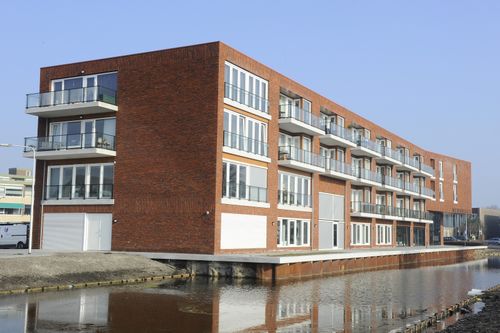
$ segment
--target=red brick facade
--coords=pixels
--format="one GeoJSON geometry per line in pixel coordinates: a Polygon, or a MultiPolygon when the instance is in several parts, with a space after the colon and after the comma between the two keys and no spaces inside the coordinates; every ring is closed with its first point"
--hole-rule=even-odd
{"type": "MultiPolygon", "coordinates": [[[[423,156],[426,164],[437,163],[441,160],[444,166],[444,202],[426,200],[426,211],[451,212],[455,210],[471,212],[471,163],[426,151],[246,56],[222,43],[217,42],[199,45],[79,63],[42,68],[40,78],[40,92],[49,91],[52,79],[114,71],[118,71],[118,110],[116,114],[116,158],[98,159],[102,162],[115,161],[114,206],[45,206],[43,212],[109,212],[113,213],[112,250],[208,253],[251,252],[273,251],[278,249],[276,242],[278,217],[302,218],[311,220],[311,240],[309,249],[318,249],[318,211],[319,192],[345,195],[345,246],[350,247],[350,181],[333,179],[314,173],[310,175],[312,180],[312,212],[296,211],[284,211],[277,208],[278,170],[285,169],[278,166],[279,108],[280,90],[289,90],[311,101],[313,114],[319,116],[322,107],[345,117],[345,125],[355,123],[371,130],[371,137],[383,136],[392,140],[393,146],[402,145],[423,156]],[[246,112],[224,104],[224,64],[226,60],[268,81],[269,114],[273,119],[267,120],[270,163],[266,165],[269,208],[221,204],[222,185],[223,135],[223,108],[246,112]],[[267,249],[221,250],[221,213],[262,215],[267,217],[267,249]],[[458,166],[458,204],[453,203],[453,165],[458,166]]],[[[40,203],[48,164],[64,164],[65,161],[37,161],[37,175],[36,202],[40,203]]],[[[371,224],[371,246],[375,246],[375,224],[393,224],[393,241],[396,237],[396,226],[406,222],[355,218],[371,224]]],[[[41,205],[35,205],[34,247],[40,247],[42,217],[41,205]]],[[[38,136],[47,134],[47,119],[39,117],[38,136]]],[[[430,188],[433,181],[438,196],[439,179],[437,174],[435,181],[426,176],[425,185],[430,188]]],[[[312,139],[312,150],[319,154],[320,140],[315,135],[312,139]]],[[[429,244],[429,224],[422,225],[426,231],[426,244],[429,244]]],[[[351,154],[346,152],[346,163],[351,162],[351,154]]],[[[372,187],[372,199],[378,192],[372,187]]],[[[87,162],[71,160],[72,164],[87,162]]],[[[372,169],[377,164],[373,158],[372,169]]]]}

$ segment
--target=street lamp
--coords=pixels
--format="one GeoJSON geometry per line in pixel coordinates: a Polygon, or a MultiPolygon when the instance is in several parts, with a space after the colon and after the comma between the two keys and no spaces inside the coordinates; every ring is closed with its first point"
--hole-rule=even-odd
{"type": "Polygon", "coordinates": [[[28,255],[32,253],[32,241],[33,229],[34,207],[35,188],[36,174],[36,150],[34,146],[12,144],[0,143],[0,147],[16,147],[28,149],[32,151],[33,153],[33,167],[32,176],[33,180],[32,184],[31,201],[30,222],[29,235],[28,255]]]}

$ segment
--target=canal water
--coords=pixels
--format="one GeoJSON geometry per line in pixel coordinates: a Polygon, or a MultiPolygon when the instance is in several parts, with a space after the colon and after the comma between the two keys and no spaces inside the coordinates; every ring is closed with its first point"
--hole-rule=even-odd
{"type": "Polygon", "coordinates": [[[33,332],[239,332],[387,332],[428,316],[467,297],[469,289],[485,289],[500,283],[500,258],[490,259],[443,266],[367,272],[338,276],[272,284],[246,280],[213,280],[205,278],[128,286],[89,289],[0,297],[0,333],[33,332]]]}

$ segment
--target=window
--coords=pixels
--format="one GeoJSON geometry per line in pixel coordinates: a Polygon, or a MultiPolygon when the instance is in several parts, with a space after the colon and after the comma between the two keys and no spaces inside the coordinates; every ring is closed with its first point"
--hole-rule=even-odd
{"type": "Polygon", "coordinates": [[[286,219],[284,218],[279,220],[277,234],[277,242],[278,246],[286,247],[289,246],[305,246],[309,245],[310,241],[310,223],[308,220],[304,220],[286,219]]]}
{"type": "Polygon", "coordinates": [[[117,72],[112,73],[108,73],[53,80],[51,89],[55,93],[49,94],[41,98],[51,98],[53,101],[42,101],[42,105],[53,105],[80,102],[101,101],[109,103],[116,104],[117,76],[117,72]]]}
{"type": "Polygon", "coordinates": [[[92,119],[80,121],[60,122],[56,122],[50,123],[49,130],[49,137],[45,140],[38,142],[38,150],[45,150],[69,148],[95,148],[93,147],[114,149],[114,144],[116,128],[116,118],[104,118],[102,119],[92,119]]]}
{"type": "Polygon", "coordinates": [[[440,197],[440,201],[444,201],[443,183],[444,182],[439,182],[439,189],[440,197]]]}
{"type": "Polygon", "coordinates": [[[458,184],[453,184],[453,199],[454,203],[458,203],[457,185],[458,184]]]}
{"type": "Polygon", "coordinates": [[[225,66],[225,87],[224,91],[225,93],[224,97],[262,112],[268,113],[268,82],[261,78],[226,61],[225,66]]]}
{"type": "Polygon", "coordinates": [[[267,169],[246,165],[236,163],[228,161],[223,161],[222,180],[222,198],[229,198],[261,202],[267,202],[267,169]]]}
{"type": "Polygon", "coordinates": [[[45,197],[47,200],[68,199],[113,199],[114,169],[114,164],[96,164],[88,165],[82,164],[80,165],[50,166],[48,170],[48,178],[45,197]]]}
{"type": "Polygon", "coordinates": [[[453,180],[454,182],[458,182],[457,167],[457,166],[455,163],[453,166],[453,180]]]}
{"type": "Polygon", "coordinates": [[[369,245],[370,243],[370,224],[362,223],[351,223],[351,245],[369,245]]]}
{"type": "Polygon", "coordinates": [[[441,161],[439,161],[439,178],[442,180],[444,178],[443,173],[443,162],[441,161]]]}
{"type": "Polygon", "coordinates": [[[5,187],[0,187],[0,198],[5,197],[6,195],[6,191],[5,187]]]}
{"type": "Polygon", "coordinates": [[[22,197],[23,195],[23,188],[21,187],[6,187],[5,190],[5,196],[8,197],[22,197]]]}
{"type": "Polygon", "coordinates": [[[279,177],[278,190],[278,203],[285,205],[290,205],[306,207],[311,207],[311,192],[310,188],[311,184],[311,178],[290,173],[286,173],[280,172],[278,176],[279,177]]]}
{"type": "Polygon", "coordinates": [[[392,244],[392,226],[390,225],[377,224],[377,241],[376,239],[377,245],[388,245],[392,244]]]}
{"type": "Polygon", "coordinates": [[[224,110],[224,145],[233,148],[247,152],[264,156],[268,156],[267,145],[267,125],[254,119],[250,118],[228,110],[224,110]]]}

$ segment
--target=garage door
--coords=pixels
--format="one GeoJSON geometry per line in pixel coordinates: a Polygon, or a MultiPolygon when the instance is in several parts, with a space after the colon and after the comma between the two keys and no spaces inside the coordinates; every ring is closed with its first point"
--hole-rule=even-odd
{"type": "Polygon", "coordinates": [[[48,213],[44,214],[43,227],[43,239],[42,248],[48,250],[64,250],[83,251],[84,237],[85,213],[48,213]]]}

